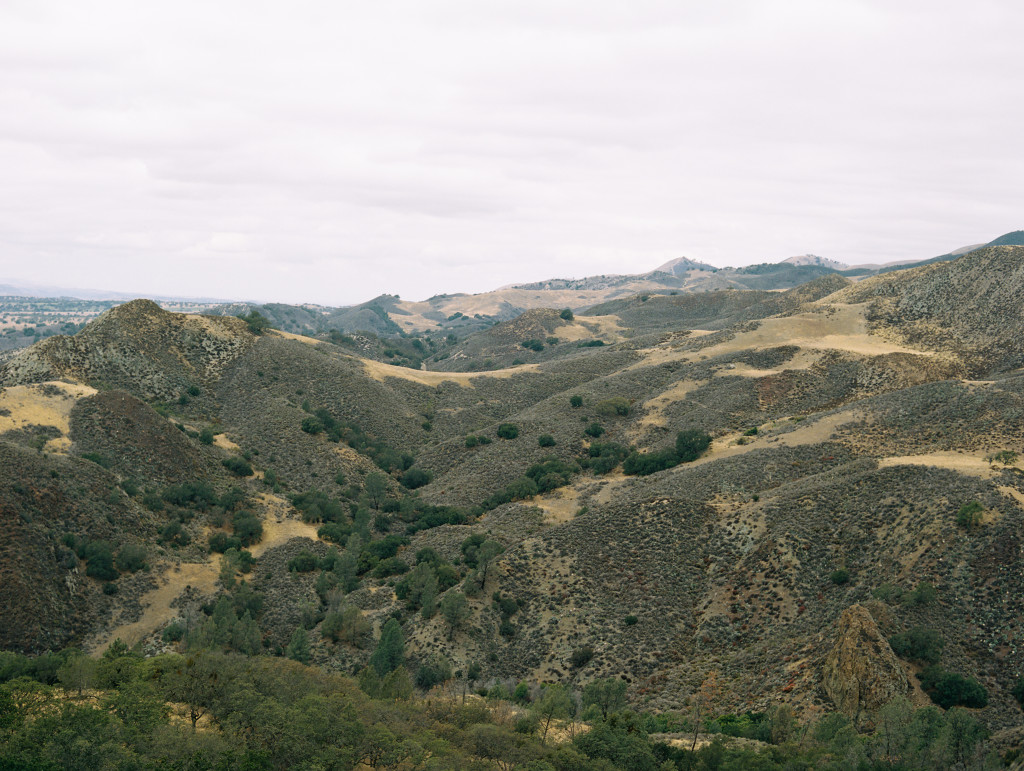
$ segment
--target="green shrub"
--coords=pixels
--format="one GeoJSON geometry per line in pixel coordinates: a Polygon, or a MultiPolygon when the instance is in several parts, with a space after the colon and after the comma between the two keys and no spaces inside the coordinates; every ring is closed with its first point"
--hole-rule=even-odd
{"type": "Polygon", "coordinates": [[[582,406],[583,402],[583,397],[577,394],[570,397],[570,406],[573,408],[578,408],[582,406]]]}
{"type": "Polygon", "coordinates": [[[648,453],[631,452],[623,461],[623,472],[628,475],[645,476],[674,467],[679,464],[679,458],[674,448],[660,451],[648,453]]]}
{"type": "Polygon", "coordinates": [[[413,490],[424,486],[430,483],[433,477],[431,472],[423,469],[415,468],[411,468],[403,474],[399,482],[408,489],[413,490]]]}
{"type": "Polygon", "coordinates": [[[587,645],[573,651],[570,658],[570,664],[575,669],[580,669],[590,662],[594,655],[594,650],[591,646],[587,645]]]}
{"type": "Polygon", "coordinates": [[[287,564],[287,569],[291,572],[304,573],[311,572],[317,569],[318,563],[317,557],[307,550],[303,550],[297,555],[289,560],[287,564]]]}
{"type": "Polygon", "coordinates": [[[235,514],[232,521],[232,525],[235,535],[239,540],[243,546],[249,546],[260,541],[263,533],[262,523],[255,515],[247,511],[240,511],[235,514]]]}
{"type": "Polygon", "coordinates": [[[166,626],[161,636],[164,642],[177,642],[183,639],[187,628],[179,621],[174,621],[166,626]]]}
{"type": "Polygon", "coordinates": [[[403,574],[408,572],[409,568],[407,564],[399,558],[395,557],[390,557],[380,561],[373,569],[373,576],[376,578],[385,578],[389,576],[403,574]]]}
{"type": "Polygon", "coordinates": [[[203,445],[211,445],[214,443],[215,435],[213,431],[209,427],[205,427],[199,432],[198,439],[203,445]]]}
{"type": "Polygon", "coordinates": [[[87,453],[83,453],[81,457],[86,460],[88,460],[108,470],[113,464],[111,460],[106,456],[100,453],[94,452],[87,453]]]}
{"type": "Polygon", "coordinates": [[[756,436],[758,433],[758,427],[752,427],[747,429],[743,432],[743,436],[749,437],[750,436],[756,436]]]}
{"type": "Polygon", "coordinates": [[[896,585],[887,582],[878,587],[871,592],[872,596],[885,602],[891,604],[895,604],[901,602],[904,594],[902,588],[896,585]]]}
{"type": "Polygon", "coordinates": [[[559,317],[563,320],[570,321],[574,321],[574,314],[570,308],[565,308],[559,313],[559,317]]]}
{"type": "Polygon", "coordinates": [[[133,573],[142,570],[148,570],[147,557],[147,551],[144,546],[137,544],[126,544],[120,550],[117,556],[117,566],[120,571],[133,573]]]}
{"type": "Polygon", "coordinates": [[[971,708],[982,708],[988,705],[988,695],[984,687],[975,678],[966,678],[959,674],[946,671],[937,665],[933,665],[922,671],[919,676],[922,688],[936,704],[945,709],[960,706],[971,708]]]}
{"type": "Polygon", "coordinates": [[[114,558],[110,544],[104,541],[91,541],[84,546],[83,555],[87,563],[86,570],[87,576],[106,581],[112,581],[117,579],[119,574],[114,565],[114,558]]]}
{"type": "Polygon", "coordinates": [[[1024,677],[1019,677],[1011,690],[1011,695],[1015,698],[1022,708],[1024,708],[1024,677]]]}
{"type": "Polygon", "coordinates": [[[465,448],[471,448],[476,447],[480,442],[478,437],[474,435],[468,435],[465,439],[465,448]]]}
{"type": "Polygon", "coordinates": [[[600,424],[593,422],[584,429],[585,434],[594,438],[598,438],[605,433],[605,429],[600,424]]]}
{"type": "Polygon", "coordinates": [[[504,439],[511,440],[517,438],[519,431],[517,426],[512,423],[501,423],[497,429],[497,436],[504,439]]]}
{"type": "Polygon", "coordinates": [[[632,626],[638,623],[638,617],[635,615],[627,615],[624,620],[626,626],[632,626]]]}
{"type": "Polygon", "coordinates": [[[581,348],[598,347],[603,347],[605,344],[603,340],[597,339],[593,339],[585,341],[581,341],[577,343],[577,347],[581,348]]]}
{"type": "Polygon", "coordinates": [[[452,676],[452,669],[447,660],[437,655],[433,655],[420,665],[415,674],[414,681],[417,687],[424,690],[428,690],[434,686],[450,680],[452,676]]]}
{"type": "Polygon", "coordinates": [[[961,506],[956,517],[956,521],[959,526],[972,531],[976,527],[981,524],[983,506],[977,501],[972,501],[961,506]]]}
{"type": "Polygon", "coordinates": [[[848,570],[844,569],[837,569],[829,577],[831,582],[836,585],[842,585],[848,583],[850,579],[850,574],[848,570]]]}
{"type": "Polygon", "coordinates": [[[538,437],[538,445],[541,447],[552,447],[556,445],[556,442],[553,436],[549,434],[543,434],[538,437]]]}
{"type": "Polygon", "coordinates": [[[945,641],[937,631],[923,626],[918,626],[890,638],[889,643],[896,655],[907,660],[928,664],[935,664],[939,661],[945,641]]]}
{"type": "Polygon", "coordinates": [[[540,340],[536,339],[529,339],[521,342],[521,347],[529,349],[538,352],[542,351],[544,347],[544,343],[540,340]]]}
{"type": "Polygon", "coordinates": [[[696,429],[689,429],[678,432],[676,439],[675,449],[681,463],[691,462],[697,459],[710,447],[711,441],[710,435],[696,429]]]}
{"type": "Polygon", "coordinates": [[[630,409],[630,404],[629,400],[623,397],[613,397],[600,401],[595,405],[595,409],[598,414],[609,417],[622,416],[628,416],[630,409]]]}
{"type": "Polygon", "coordinates": [[[903,595],[902,602],[915,607],[922,607],[930,605],[934,603],[937,597],[937,592],[933,585],[926,581],[921,581],[913,591],[903,595]]]}
{"type": "Polygon", "coordinates": [[[208,541],[209,551],[216,553],[223,553],[232,548],[240,549],[242,545],[240,539],[229,535],[221,530],[210,534],[208,541]]]}
{"type": "Polygon", "coordinates": [[[118,593],[118,585],[112,581],[108,581],[102,585],[102,591],[104,595],[112,596],[118,593]]]}
{"type": "Polygon", "coordinates": [[[223,466],[237,476],[244,477],[252,476],[254,472],[250,464],[240,457],[232,456],[222,461],[223,466]]]}

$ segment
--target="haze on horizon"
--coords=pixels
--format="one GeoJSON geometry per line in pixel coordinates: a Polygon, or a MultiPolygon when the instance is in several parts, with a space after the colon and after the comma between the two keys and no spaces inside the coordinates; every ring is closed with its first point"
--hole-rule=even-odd
{"type": "Polygon", "coordinates": [[[679,255],[721,266],[773,261],[809,252],[850,264],[926,258],[1021,227],[1023,163],[1019,135],[1024,116],[1019,48],[1024,7],[1004,0],[960,3],[798,0],[478,3],[461,0],[356,4],[301,0],[287,4],[33,0],[11,0],[0,15],[0,283],[52,284],[151,294],[348,305],[388,291],[410,300],[556,277],[643,272],[679,255]]]}

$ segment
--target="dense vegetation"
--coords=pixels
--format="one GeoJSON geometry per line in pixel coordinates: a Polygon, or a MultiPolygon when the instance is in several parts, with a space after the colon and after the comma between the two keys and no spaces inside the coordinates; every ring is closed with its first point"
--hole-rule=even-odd
{"type": "MultiPolygon", "coordinates": [[[[687,712],[656,714],[626,711],[623,680],[593,680],[580,691],[557,685],[478,683],[479,670],[454,673],[443,659],[428,660],[412,678],[404,665],[403,643],[397,625],[385,626],[372,665],[353,678],[283,659],[202,650],[144,658],[117,641],[98,659],[71,650],[35,658],[0,653],[0,767],[7,769],[277,769],[300,768],[447,769],[568,771],[628,769],[634,771],[825,768],[940,769],[989,767],[999,759],[986,749],[984,728],[965,710],[913,709],[905,699],[892,702],[877,713],[872,731],[858,732],[842,714],[828,714],[801,728],[786,706],[767,713],[721,714],[710,704],[696,704],[687,712]],[[704,735],[696,752],[687,736],[697,719],[704,735]]],[[[303,658],[299,635],[292,659],[303,658]]]]}

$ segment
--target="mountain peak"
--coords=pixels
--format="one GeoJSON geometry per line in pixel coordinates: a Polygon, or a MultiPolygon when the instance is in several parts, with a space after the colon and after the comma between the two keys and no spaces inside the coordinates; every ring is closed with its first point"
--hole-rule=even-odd
{"type": "Polygon", "coordinates": [[[704,263],[695,261],[685,257],[680,257],[669,261],[658,267],[653,272],[663,272],[678,276],[686,273],[692,270],[715,270],[714,266],[704,263]]]}
{"type": "Polygon", "coordinates": [[[819,256],[807,253],[809,254],[795,256],[782,260],[781,264],[804,265],[810,265],[828,268],[836,270],[844,270],[850,268],[847,264],[819,256]]]}

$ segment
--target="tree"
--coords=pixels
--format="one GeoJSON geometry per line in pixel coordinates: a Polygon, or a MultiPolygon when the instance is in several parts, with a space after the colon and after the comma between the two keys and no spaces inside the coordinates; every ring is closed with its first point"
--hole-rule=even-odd
{"type": "Polygon", "coordinates": [[[601,710],[603,717],[607,718],[609,714],[621,710],[625,705],[625,697],[627,684],[624,680],[617,678],[606,678],[592,681],[585,686],[582,695],[582,703],[584,707],[595,705],[601,710]]]}
{"type": "Polygon", "coordinates": [[[556,719],[564,719],[569,716],[572,705],[571,697],[567,689],[560,684],[550,684],[545,687],[540,696],[533,704],[531,709],[539,718],[542,729],[542,743],[546,743],[546,738],[552,721],[556,719]]]}
{"type": "Polygon", "coordinates": [[[559,316],[562,320],[569,321],[573,321],[574,315],[570,308],[566,308],[561,310],[559,316]]]}
{"type": "Polygon", "coordinates": [[[384,699],[403,700],[407,700],[411,697],[413,689],[412,682],[409,676],[408,672],[404,666],[398,666],[385,677],[381,683],[380,698],[384,699]]]}
{"type": "Polygon", "coordinates": [[[74,690],[80,698],[83,692],[94,685],[96,676],[96,661],[87,655],[77,652],[68,658],[58,670],[57,675],[59,681],[66,691],[74,690]]]}
{"type": "Polygon", "coordinates": [[[675,448],[679,460],[684,463],[693,461],[700,457],[710,446],[712,437],[701,431],[693,429],[688,429],[679,432],[676,439],[675,448]]]}
{"type": "Polygon", "coordinates": [[[383,627],[378,645],[370,659],[370,663],[382,678],[404,664],[404,637],[399,623],[395,618],[390,618],[383,627]]]}
{"type": "Polygon", "coordinates": [[[975,500],[961,506],[957,514],[956,520],[958,525],[970,531],[974,529],[981,524],[984,508],[979,502],[975,500]]]}
{"type": "Polygon", "coordinates": [[[308,664],[310,660],[310,651],[308,635],[307,631],[301,626],[296,628],[286,649],[286,657],[303,664],[308,664]]]}
{"type": "Polygon", "coordinates": [[[489,538],[481,544],[477,552],[477,562],[483,581],[485,582],[488,567],[492,561],[504,551],[504,547],[498,542],[489,538]]]}
{"type": "Polygon", "coordinates": [[[372,472],[367,475],[364,484],[364,491],[369,499],[374,509],[379,509],[384,500],[387,489],[387,478],[382,472],[372,472]]]}
{"type": "Polygon", "coordinates": [[[582,406],[583,402],[582,396],[577,394],[570,397],[570,406],[573,408],[578,408],[582,406]]]}
{"type": "Polygon", "coordinates": [[[511,440],[516,438],[519,432],[517,426],[512,423],[501,423],[497,429],[497,436],[501,438],[511,440]]]}
{"type": "Polygon", "coordinates": [[[441,614],[449,626],[449,640],[453,637],[456,630],[468,619],[470,612],[468,601],[463,593],[451,589],[443,597],[439,605],[441,614]]]}
{"type": "Polygon", "coordinates": [[[223,691],[222,679],[226,666],[226,658],[204,651],[199,651],[184,657],[179,657],[176,664],[164,677],[162,681],[165,689],[165,695],[169,700],[185,704],[190,722],[194,731],[199,720],[213,705],[214,701],[223,691]]]}

